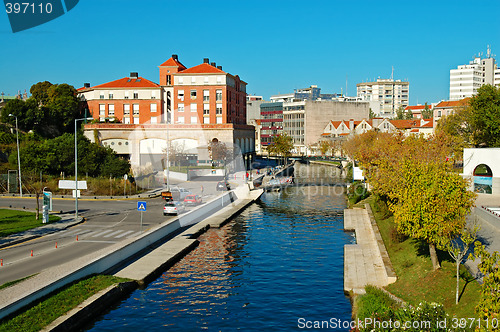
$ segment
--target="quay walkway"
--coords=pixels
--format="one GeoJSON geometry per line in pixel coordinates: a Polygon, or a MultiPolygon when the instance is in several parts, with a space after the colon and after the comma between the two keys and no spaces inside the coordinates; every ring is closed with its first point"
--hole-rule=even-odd
{"type": "Polygon", "coordinates": [[[344,210],[344,231],[354,231],[356,236],[356,244],[349,244],[344,246],[344,293],[365,294],[364,288],[368,285],[383,287],[395,282],[397,279],[381,236],[369,205],[365,203],[365,209],[357,208],[344,210]]]}

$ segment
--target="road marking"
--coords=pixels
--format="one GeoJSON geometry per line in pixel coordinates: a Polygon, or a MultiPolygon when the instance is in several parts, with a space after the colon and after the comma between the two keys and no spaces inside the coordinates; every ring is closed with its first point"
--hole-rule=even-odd
{"type": "Polygon", "coordinates": [[[92,235],[92,237],[96,237],[101,236],[107,233],[112,232],[112,230],[106,230],[99,232],[100,231],[96,231],[96,234],[92,235]]]}
{"type": "Polygon", "coordinates": [[[108,241],[92,240],[81,240],[78,242],[94,243],[109,243],[113,244],[118,242],[116,241],[108,241]]]}
{"type": "Polygon", "coordinates": [[[131,233],[133,233],[133,231],[126,231],[126,232],[118,236],[115,236],[115,238],[121,238],[131,233]]]}
{"type": "Polygon", "coordinates": [[[139,231],[137,232],[136,232],[133,234],[127,237],[128,238],[126,239],[135,237],[141,234],[143,232],[139,231]]]}
{"type": "Polygon", "coordinates": [[[116,231],[104,236],[106,238],[116,235],[119,233],[123,232],[123,230],[120,230],[116,231]]]}

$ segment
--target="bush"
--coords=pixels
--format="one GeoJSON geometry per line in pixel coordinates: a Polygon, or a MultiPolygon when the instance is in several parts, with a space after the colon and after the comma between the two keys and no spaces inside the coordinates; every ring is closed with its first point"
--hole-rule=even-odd
{"type": "Polygon", "coordinates": [[[365,184],[360,182],[357,182],[352,185],[349,188],[347,193],[350,204],[353,205],[366,198],[370,196],[370,195],[369,191],[365,188],[365,184]]]}
{"type": "Polygon", "coordinates": [[[405,235],[399,232],[396,225],[392,224],[390,227],[390,237],[392,242],[395,243],[400,243],[405,241],[405,240],[409,238],[405,235]]]}

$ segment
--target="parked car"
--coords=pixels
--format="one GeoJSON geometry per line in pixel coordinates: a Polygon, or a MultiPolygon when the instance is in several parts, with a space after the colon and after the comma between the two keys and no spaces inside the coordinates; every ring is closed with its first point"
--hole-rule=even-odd
{"type": "Polygon", "coordinates": [[[224,180],[223,181],[219,181],[216,186],[216,190],[219,191],[226,191],[231,190],[231,189],[229,184],[230,183],[224,180]]]}
{"type": "Polygon", "coordinates": [[[177,215],[185,211],[185,207],[183,202],[173,201],[168,201],[164,206],[163,211],[163,215],[165,216],[171,214],[177,215]]]}
{"type": "Polygon", "coordinates": [[[202,197],[198,195],[197,195],[189,194],[191,195],[187,195],[184,199],[184,204],[187,205],[198,205],[202,203],[202,197]]]}

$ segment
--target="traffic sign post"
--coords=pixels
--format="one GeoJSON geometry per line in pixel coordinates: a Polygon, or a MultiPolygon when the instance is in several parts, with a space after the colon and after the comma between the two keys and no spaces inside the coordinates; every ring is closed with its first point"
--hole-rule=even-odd
{"type": "Polygon", "coordinates": [[[137,204],[137,210],[141,212],[141,232],[142,234],[143,222],[143,211],[144,213],[147,209],[147,203],[144,201],[138,201],[137,204]]]}

